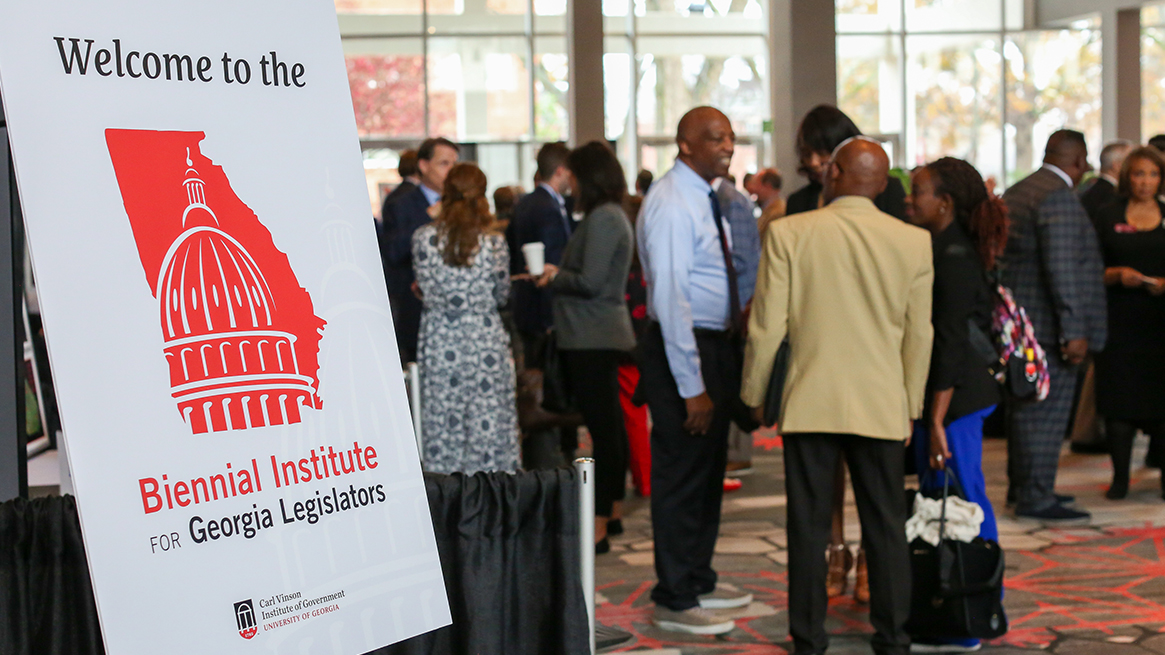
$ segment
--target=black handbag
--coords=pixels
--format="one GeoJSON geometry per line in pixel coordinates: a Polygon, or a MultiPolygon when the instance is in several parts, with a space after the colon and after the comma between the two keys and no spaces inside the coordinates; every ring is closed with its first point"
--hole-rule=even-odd
{"type": "Polygon", "coordinates": [[[546,411],[559,414],[567,414],[576,412],[577,408],[568,381],[565,369],[565,364],[557,345],[557,336],[556,331],[551,329],[545,339],[543,356],[542,407],[546,411]]]}
{"type": "Polygon", "coordinates": [[[775,425],[779,421],[783,393],[790,359],[790,345],[787,338],[782,341],[777,351],[765,396],[763,409],[764,425],[769,426],[775,425]]]}
{"type": "Polygon", "coordinates": [[[917,537],[910,545],[912,577],[911,614],[906,626],[907,632],[915,639],[944,639],[961,638],[994,639],[1008,632],[1008,623],[1002,604],[1003,577],[1005,567],[1004,554],[998,542],[977,537],[969,543],[945,538],[945,511],[952,478],[959,484],[953,471],[945,469],[940,520],[939,543],[936,547],[917,537]]]}

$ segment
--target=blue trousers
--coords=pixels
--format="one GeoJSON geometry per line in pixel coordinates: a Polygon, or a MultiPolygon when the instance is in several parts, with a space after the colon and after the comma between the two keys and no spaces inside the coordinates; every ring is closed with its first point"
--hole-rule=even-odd
{"type": "MultiPolygon", "coordinates": [[[[980,536],[985,539],[998,541],[998,529],[992,506],[986,494],[984,477],[982,469],[983,435],[983,422],[995,409],[995,405],[952,421],[946,428],[948,448],[952,456],[946,467],[953,469],[963,487],[967,500],[978,504],[982,507],[985,517],[981,525],[980,536]]],[[[913,436],[913,445],[917,469],[922,480],[924,472],[930,469],[929,431],[922,421],[916,421],[913,436]]],[[[945,477],[941,472],[932,472],[921,485],[923,492],[941,488],[945,477]]],[[[940,639],[930,643],[953,644],[970,647],[979,643],[979,639],[940,639]]]]}
{"type": "MultiPolygon", "coordinates": [[[[982,464],[984,420],[995,410],[995,405],[954,420],[946,429],[948,448],[952,456],[947,466],[953,469],[962,485],[968,501],[979,504],[983,509],[985,518],[981,526],[980,537],[991,540],[998,540],[998,530],[994,512],[986,493],[982,464]]],[[[917,468],[922,479],[922,473],[930,469],[929,432],[923,421],[916,421],[914,430],[913,445],[917,468]]],[[[923,492],[941,488],[945,477],[940,473],[934,471],[923,484],[923,492]]]]}

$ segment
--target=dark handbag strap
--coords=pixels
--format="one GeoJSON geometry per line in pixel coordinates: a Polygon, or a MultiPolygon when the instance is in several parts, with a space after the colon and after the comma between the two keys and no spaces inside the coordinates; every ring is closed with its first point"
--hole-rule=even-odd
{"type": "Polygon", "coordinates": [[[945,538],[945,529],[947,502],[951,482],[954,482],[957,497],[967,500],[965,492],[957,475],[951,467],[945,466],[942,470],[944,475],[944,479],[940,517],[939,541],[941,545],[945,538]]]}
{"type": "Polygon", "coordinates": [[[950,558],[960,559],[960,552],[957,545],[949,549],[944,548],[947,501],[952,480],[954,483],[958,496],[966,500],[966,495],[955,471],[949,467],[943,467],[944,479],[941,511],[940,512],[939,548],[940,558],[940,594],[945,597],[971,595],[997,588],[1002,580],[1005,569],[1005,563],[1001,550],[994,570],[989,578],[982,582],[968,585],[965,578],[965,571],[962,565],[957,566],[959,581],[958,588],[951,584],[950,571],[957,567],[946,565],[950,558]]]}
{"type": "MultiPolygon", "coordinates": [[[[952,468],[948,466],[941,470],[947,476],[949,483],[953,485],[957,497],[967,500],[967,496],[959,478],[952,468]]],[[[920,491],[930,480],[932,475],[936,475],[939,473],[927,467],[920,475],[919,481],[920,485],[920,491]]]]}

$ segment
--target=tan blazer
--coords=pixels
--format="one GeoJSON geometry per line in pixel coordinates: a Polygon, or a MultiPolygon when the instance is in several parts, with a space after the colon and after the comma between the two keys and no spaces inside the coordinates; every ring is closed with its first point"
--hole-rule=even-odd
{"type": "Polygon", "coordinates": [[[763,235],[766,230],[768,225],[774,220],[784,217],[786,212],[786,203],[785,198],[777,197],[770,202],[768,206],[764,208],[758,222],[759,231],[763,235]]]}
{"type": "Polygon", "coordinates": [[[762,257],[751,314],[741,397],[752,408],[762,405],[778,346],[787,333],[792,350],[778,427],[785,433],[818,432],[850,434],[901,441],[909,433],[909,420],[921,417],[933,337],[931,321],[933,270],[930,234],[880,211],[866,198],[846,195],[823,208],[774,221],[763,236],[762,257]]]}

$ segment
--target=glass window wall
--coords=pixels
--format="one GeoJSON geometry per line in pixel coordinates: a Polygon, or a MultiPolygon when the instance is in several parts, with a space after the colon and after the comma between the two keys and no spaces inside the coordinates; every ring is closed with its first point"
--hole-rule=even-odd
{"type": "Polygon", "coordinates": [[[838,102],[864,132],[879,136],[893,147],[895,164],[908,169],[946,155],[967,159],[1002,189],[1031,172],[1038,165],[1048,134],[1064,126],[1084,131],[1094,157],[1101,144],[1100,34],[1098,21],[1081,21],[1059,30],[1023,31],[1023,0],[836,0],[837,14],[838,102]]]}
{"type": "Polygon", "coordinates": [[[1004,48],[1007,77],[1007,136],[1009,182],[1014,182],[1037,168],[1042,162],[1044,146],[1051,133],[1064,126],[1071,126],[1084,132],[1094,161],[1098,158],[1101,145],[1101,47],[1099,26],[1089,22],[1066,30],[1017,33],[1009,37],[1004,48]]]}
{"type": "Polygon", "coordinates": [[[732,121],[739,142],[732,168],[739,181],[745,171],[755,170],[763,157],[765,121],[769,118],[767,0],[603,0],[607,35],[604,62],[607,137],[614,140],[629,178],[641,167],[659,175],[671,168],[676,152],[674,137],[679,118],[691,108],[710,104],[724,111],[732,121]]]}
{"type": "MultiPolygon", "coordinates": [[[[491,187],[521,183],[530,189],[534,154],[542,142],[568,139],[571,119],[568,109],[569,75],[566,35],[567,0],[335,0],[347,62],[358,131],[365,148],[371,207],[378,214],[381,197],[397,183],[395,170],[397,154],[428,136],[444,136],[467,145],[465,152],[485,168],[491,187]]],[[[700,103],[718,106],[731,117],[740,142],[734,170],[753,170],[764,153],[763,127],[768,116],[766,0],[601,0],[605,23],[604,79],[606,131],[631,179],[643,164],[661,173],[672,165],[676,124],[684,112],[700,103]]]]}
{"type": "Polygon", "coordinates": [[[1146,140],[1155,135],[1165,133],[1165,5],[1155,4],[1143,8],[1141,12],[1142,37],[1141,46],[1142,100],[1142,135],[1146,140]]]}
{"type": "Polygon", "coordinates": [[[416,146],[427,136],[443,136],[465,145],[462,157],[475,159],[487,173],[491,191],[499,186],[522,183],[529,190],[533,174],[533,155],[539,143],[567,138],[570,129],[567,108],[568,71],[563,23],[566,0],[335,0],[347,64],[358,132],[363,144],[372,212],[379,215],[382,196],[400,182],[395,170],[399,151],[416,146]]]}

